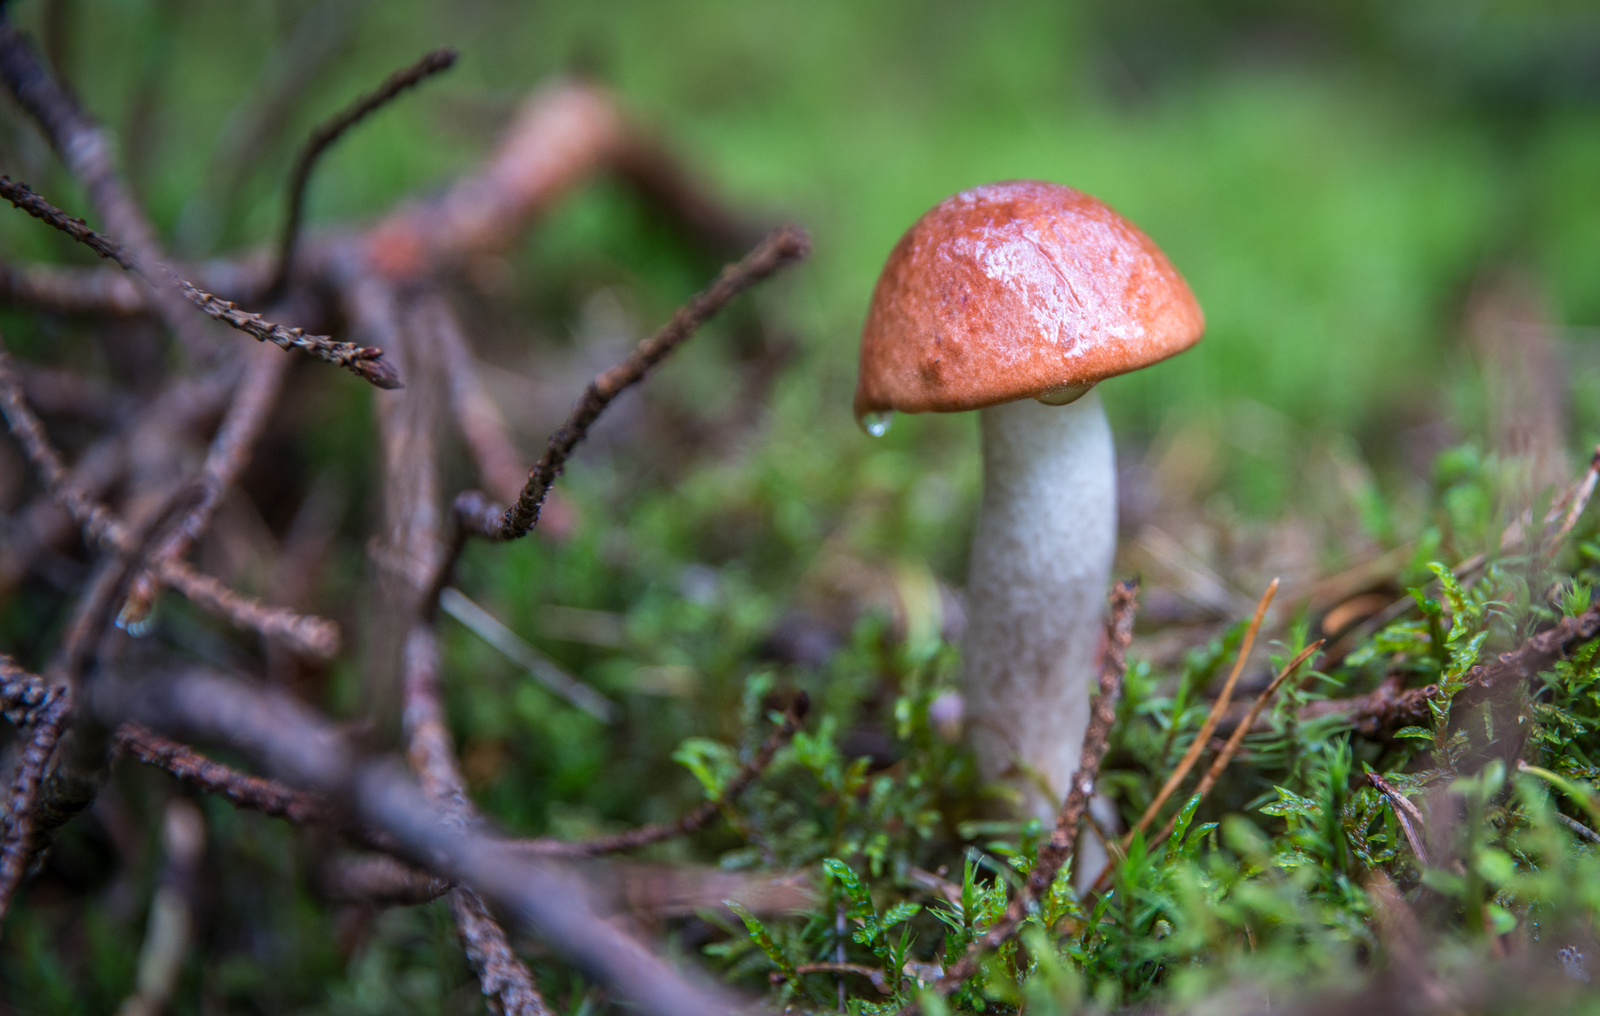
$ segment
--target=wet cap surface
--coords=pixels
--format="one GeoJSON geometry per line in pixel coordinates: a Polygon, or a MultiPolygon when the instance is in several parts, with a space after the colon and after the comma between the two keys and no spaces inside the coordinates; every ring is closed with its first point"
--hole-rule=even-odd
{"type": "Polygon", "coordinates": [[[1152,240],[1099,200],[1068,187],[1035,181],[1012,181],[975,187],[946,199],[918,220],[896,245],[877,283],[863,332],[855,412],[963,411],[1030,397],[1061,386],[1089,384],[1158,362],[1195,344],[1204,329],[1203,315],[1188,285],[1152,240]]]}

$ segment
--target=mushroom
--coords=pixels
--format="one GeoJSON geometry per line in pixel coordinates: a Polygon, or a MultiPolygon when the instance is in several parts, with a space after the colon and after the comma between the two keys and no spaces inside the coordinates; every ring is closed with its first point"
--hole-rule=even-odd
{"type": "Polygon", "coordinates": [[[964,684],[966,713],[982,779],[1015,788],[1024,814],[1052,820],[1079,760],[1090,712],[1089,691],[1098,673],[1097,648],[1116,538],[1115,473],[1111,433],[1094,384],[1152,364],[1191,347],[1203,333],[1203,315],[1188,285],[1153,241],[1098,199],[1059,184],[1012,180],[962,191],[931,209],[898,241],[878,281],[863,331],[855,413],[870,434],[886,431],[892,413],[980,411],[984,487],[970,564],[964,684]]]}

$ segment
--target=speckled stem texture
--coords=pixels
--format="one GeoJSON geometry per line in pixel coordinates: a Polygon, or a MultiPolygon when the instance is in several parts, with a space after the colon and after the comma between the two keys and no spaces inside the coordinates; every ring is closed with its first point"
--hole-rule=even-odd
{"type": "Polygon", "coordinates": [[[984,491],[973,549],[969,583],[970,628],[966,646],[966,696],[981,778],[1016,789],[1024,812],[1052,822],[1079,758],[1090,712],[1089,691],[1098,671],[1096,651],[1115,544],[1115,469],[1111,433],[1096,391],[1068,406],[1054,408],[1027,399],[982,409],[984,491]]]}

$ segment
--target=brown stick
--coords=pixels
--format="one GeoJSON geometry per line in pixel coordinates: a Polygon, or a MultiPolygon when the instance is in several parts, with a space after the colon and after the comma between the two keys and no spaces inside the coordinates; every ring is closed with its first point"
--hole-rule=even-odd
{"type": "Polygon", "coordinates": [[[1373,770],[1367,774],[1369,781],[1390,803],[1403,832],[1417,859],[1425,867],[1429,865],[1429,854],[1426,848],[1426,822],[1419,808],[1398,789],[1373,770]]]}
{"type": "Polygon", "coordinates": [[[301,150],[291,172],[283,226],[280,232],[277,268],[267,290],[268,298],[274,298],[283,292],[291,275],[294,252],[302,222],[305,194],[311,172],[324,152],[347,131],[369,115],[431,76],[451,67],[457,58],[456,50],[444,46],[427,53],[417,62],[390,75],[377,90],[361,97],[314,130],[301,150]]]}
{"type": "Polygon", "coordinates": [[[0,653],[0,716],[13,725],[20,728],[34,727],[41,721],[54,702],[61,697],[65,690],[64,686],[50,684],[40,677],[24,670],[9,656],[0,653]]]}
{"type": "Polygon", "coordinates": [[[314,797],[274,781],[246,774],[214,760],[181,743],[162,736],[137,723],[127,723],[119,727],[113,736],[113,743],[117,750],[142,763],[165,770],[187,786],[222,797],[235,805],[300,824],[308,824],[327,820],[328,812],[323,803],[314,797]]]}
{"type": "Polygon", "coordinates": [[[999,946],[1019,929],[1032,903],[1047,894],[1076,843],[1107,746],[1126,669],[1126,651],[1131,642],[1133,621],[1137,605],[1138,581],[1119,583],[1111,594],[1112,613],[1107,622],[1105,648],[1101,663],[1099,689],[1077,771],[1074,775],[1050,839],[1042,844],[1026,885],[1009,904],[1003,917],[983,935],[974,939],[960,958],[933,985],[942,994],[953,992],[976,973],[983,955],[999,946]]]}
{"type": "MultiPolygon", "coordinates": [[[[393,548],[404,559],[434,564],[440,555],[436,432],[439,412],[436,366],[441,354],[437,331],[442,322],[422,317],[415,327],[395,328],[407,366],[421,381],[403,402],[387,398],[378,406],[384,458],[384,509],[393,548]]],[[[440,690],[440,656],[435,632],[419,611],[416,588],[393,589],[384,610],[387,622],[405,632],[400,660],[402,725],[407,757],[428,799],[459,827],[482,825],[454,756],[440,690]]],[[[472,890],[460,885],[450,891],[450,904],[466,953],[484,994],[498,1010],[515,1016],[549,1016],[529,969],[513,953],[505,932],[472,890]]]]}
{"type": "Polygon", "coordinates": [[[1258,604],[1240,647],[1235,665],[1219,696],[1190,747],[1135,826],[1122,838],[1121,846],[1126,849],[1135,833],[1146,830],[1162,806],[1176,790],[1198,759],[1218,721],[1230,702],[1235,685],[1245,665],[1266,612],[1279,585],[1279,580],[1275,578],[1269,585],[1258,604]]]}
{"type": "Polygon", "coordinates": [[[127,316],[141,314],[148,309],[145,297],[132,277],[112,269],[90,269],[55,266],[0,264],[0,302],[68,314],[127,316]]]}
{"type": "Polygon", "coordinates": [[[472,889],[497,913],[532,930],[581,969],[645,1011],[662,1016],[700,1016],[732,1012],[739,1004],[726,990],[691,983],[631,937],[597,916],[576,878],[537,861],[481,829],[457,823],[389,760],[362,761],[332,725],[296,701],[198,671],[152,676],[137,683],[113,680],[94,682],[91,707],[95,716],[110,727],[133,720],[180,739],[220,741],[252,758],[284,782],[329,801],[350,824],[370,827],[390,839],[396,856],[472,889]]]}
{"type": "Polygon", "coordinates": [[[515,499],[527,475],[523,461],[508,433],[504,418],[483,386],[474,357],[463,336],[459,320],[442,296],[423,303],[420,312],[435,318],[434,333],[439,341],[441,358],[448,378],[451,409],[458,429],[475,464],[482,486],[496,498],[515,499]]]}
{"type": "Polygon", "coordinates": [[[154,231],[110,161],[110,145],[100,130],[83,114],[69,92],[42,64],[28,39],[10,23],[0,23],[0,79],[42,130],[49,143],[82,186],[108,228],[128,249],[130,260],[140,266],[140,280],[151,305],[182,342],[191,357],[203,361],[210,357],[215,347],[177,295],[158,280],[166,262],[154,231]]]}
{"type": "MultiPolygon", "coordinates": [[[[1321,649],[1325,640],[1318,640],[1298,653],[1274,678],[1267,688],[1263,690],[1252,705],[1243,722],[1237,726],[1195,789],[1194,794],[1203,801],[1233,758],[1258,717],[1279,688],[1304,662],[1321,649]]],[[[1159,833],[1148,842],[1153,846],[1163,841],[1174,831],[1177,816],[1173,815],[1159,833]]]]}
{"type": "Polygon", "coordinates": [[[517,841],[516,848],[531,854],[546,856],[591,857],[637,849],[644,846],[687,835],[700,829],[748,788],[770,764],[777,752],[794,737],[809,707],[809,700],[803,694],[786,713],[778,726],[770,733],[756,753],[727,784],[717,798],[704,802],[674,822],[648,825],[616,835],[579,841],[564,841],[547,838],[517,841]]]}
{"type": "Polygon", "coordinates": [[[644,379],[648,373],[735,296],[782,268],[803,258],[810,252],[810,238],[797,226],[785,226],[770,234],[742,260],[725,268],[714,283],[682,308],[656,334],[643,341],[625,362],[601,374],[589,385],[568,419],[550,438],[545,454],[532,470],[515,504],[503,509],[470,492],[456,501],[456,514],[466,531],[494,540],[518,539],[536,526],[545,495],[577,445],[586,437],[589,427],[622,391],[644,379]]]}
{"type": "MultiPolygon", "coordinates": [[[[204,532],[223,497],[244,468],[278,398],[290,360],[262,346],[252,350],[243,377],[209,449],[200,473],[201,499],[156,551],[155,560],[181,560],[204,532]]],[[[160,590],[157,575],[148,569],[139,576],[130,593],[125,615],[131,621],[141,620],[148,612],[160,590]]]]}
{"type": "MultiPolygon", "coordinates": [[[[163,280],[204,314],[254,338],[288,350],[296,350],[347,369],[381,389],[403,388],[398,372],[382,358],[383,349],[335,341],[327,336],[306,333],[304,329],[281,326],[196,287],[163,262],[159,267],[163,280]]],[[[89,228],[83,221],[67,215],[21,183],[0,176],[0,195],[18,208],[56,228],[106,258],[157,283],[143,266],[113,241],[89,228]]]]}
{"type": "MultiPolygon", "coordinates": [[[[65,464],[49,442],[42,425],[23,399],[10,355],[0,349],[0,411],[49,490],[72,515],[90,539],[125,552],[133,546],[128,527],[116,514],[72,486],[65,464]]],[[[200,606],[264,636],[282,639],[314,657],[331,658],[337,655],[340,641],[338,626],[328,620],[277,609],[231,591],[216,579],[199,574],[182,561],[163,560],[152,563],[162,581],[200,606]]]]}
{"type": "Polygon", "coordinates": [[[51,757],[64,731],[64,726],[71,704],[70,693],[55,698],[40,712],[20,758],[5,800],[4,841],[0,848],[0,917],[4,916],[33,854],[36,801],[51,757]]]}

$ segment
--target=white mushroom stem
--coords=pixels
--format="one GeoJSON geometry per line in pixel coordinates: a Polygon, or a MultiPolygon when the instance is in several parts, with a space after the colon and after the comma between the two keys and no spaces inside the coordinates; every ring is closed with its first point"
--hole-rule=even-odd
{"type": "Polygon", "coordinates": [[[1110,430],[1097,392],[1092,391],[1069,406],[1049,406],[1027,398],[981,410],[984,488],[969,574],[969,624],[965,653],[965,682],[969,722],[982,780],[1010,785],[1022,795],[1023,812],[1051,823],[1078,763],[1090,713],[1089,693],[1097,677],[1097,649],[1116,536],[1114,452],[1110,430]]]}

